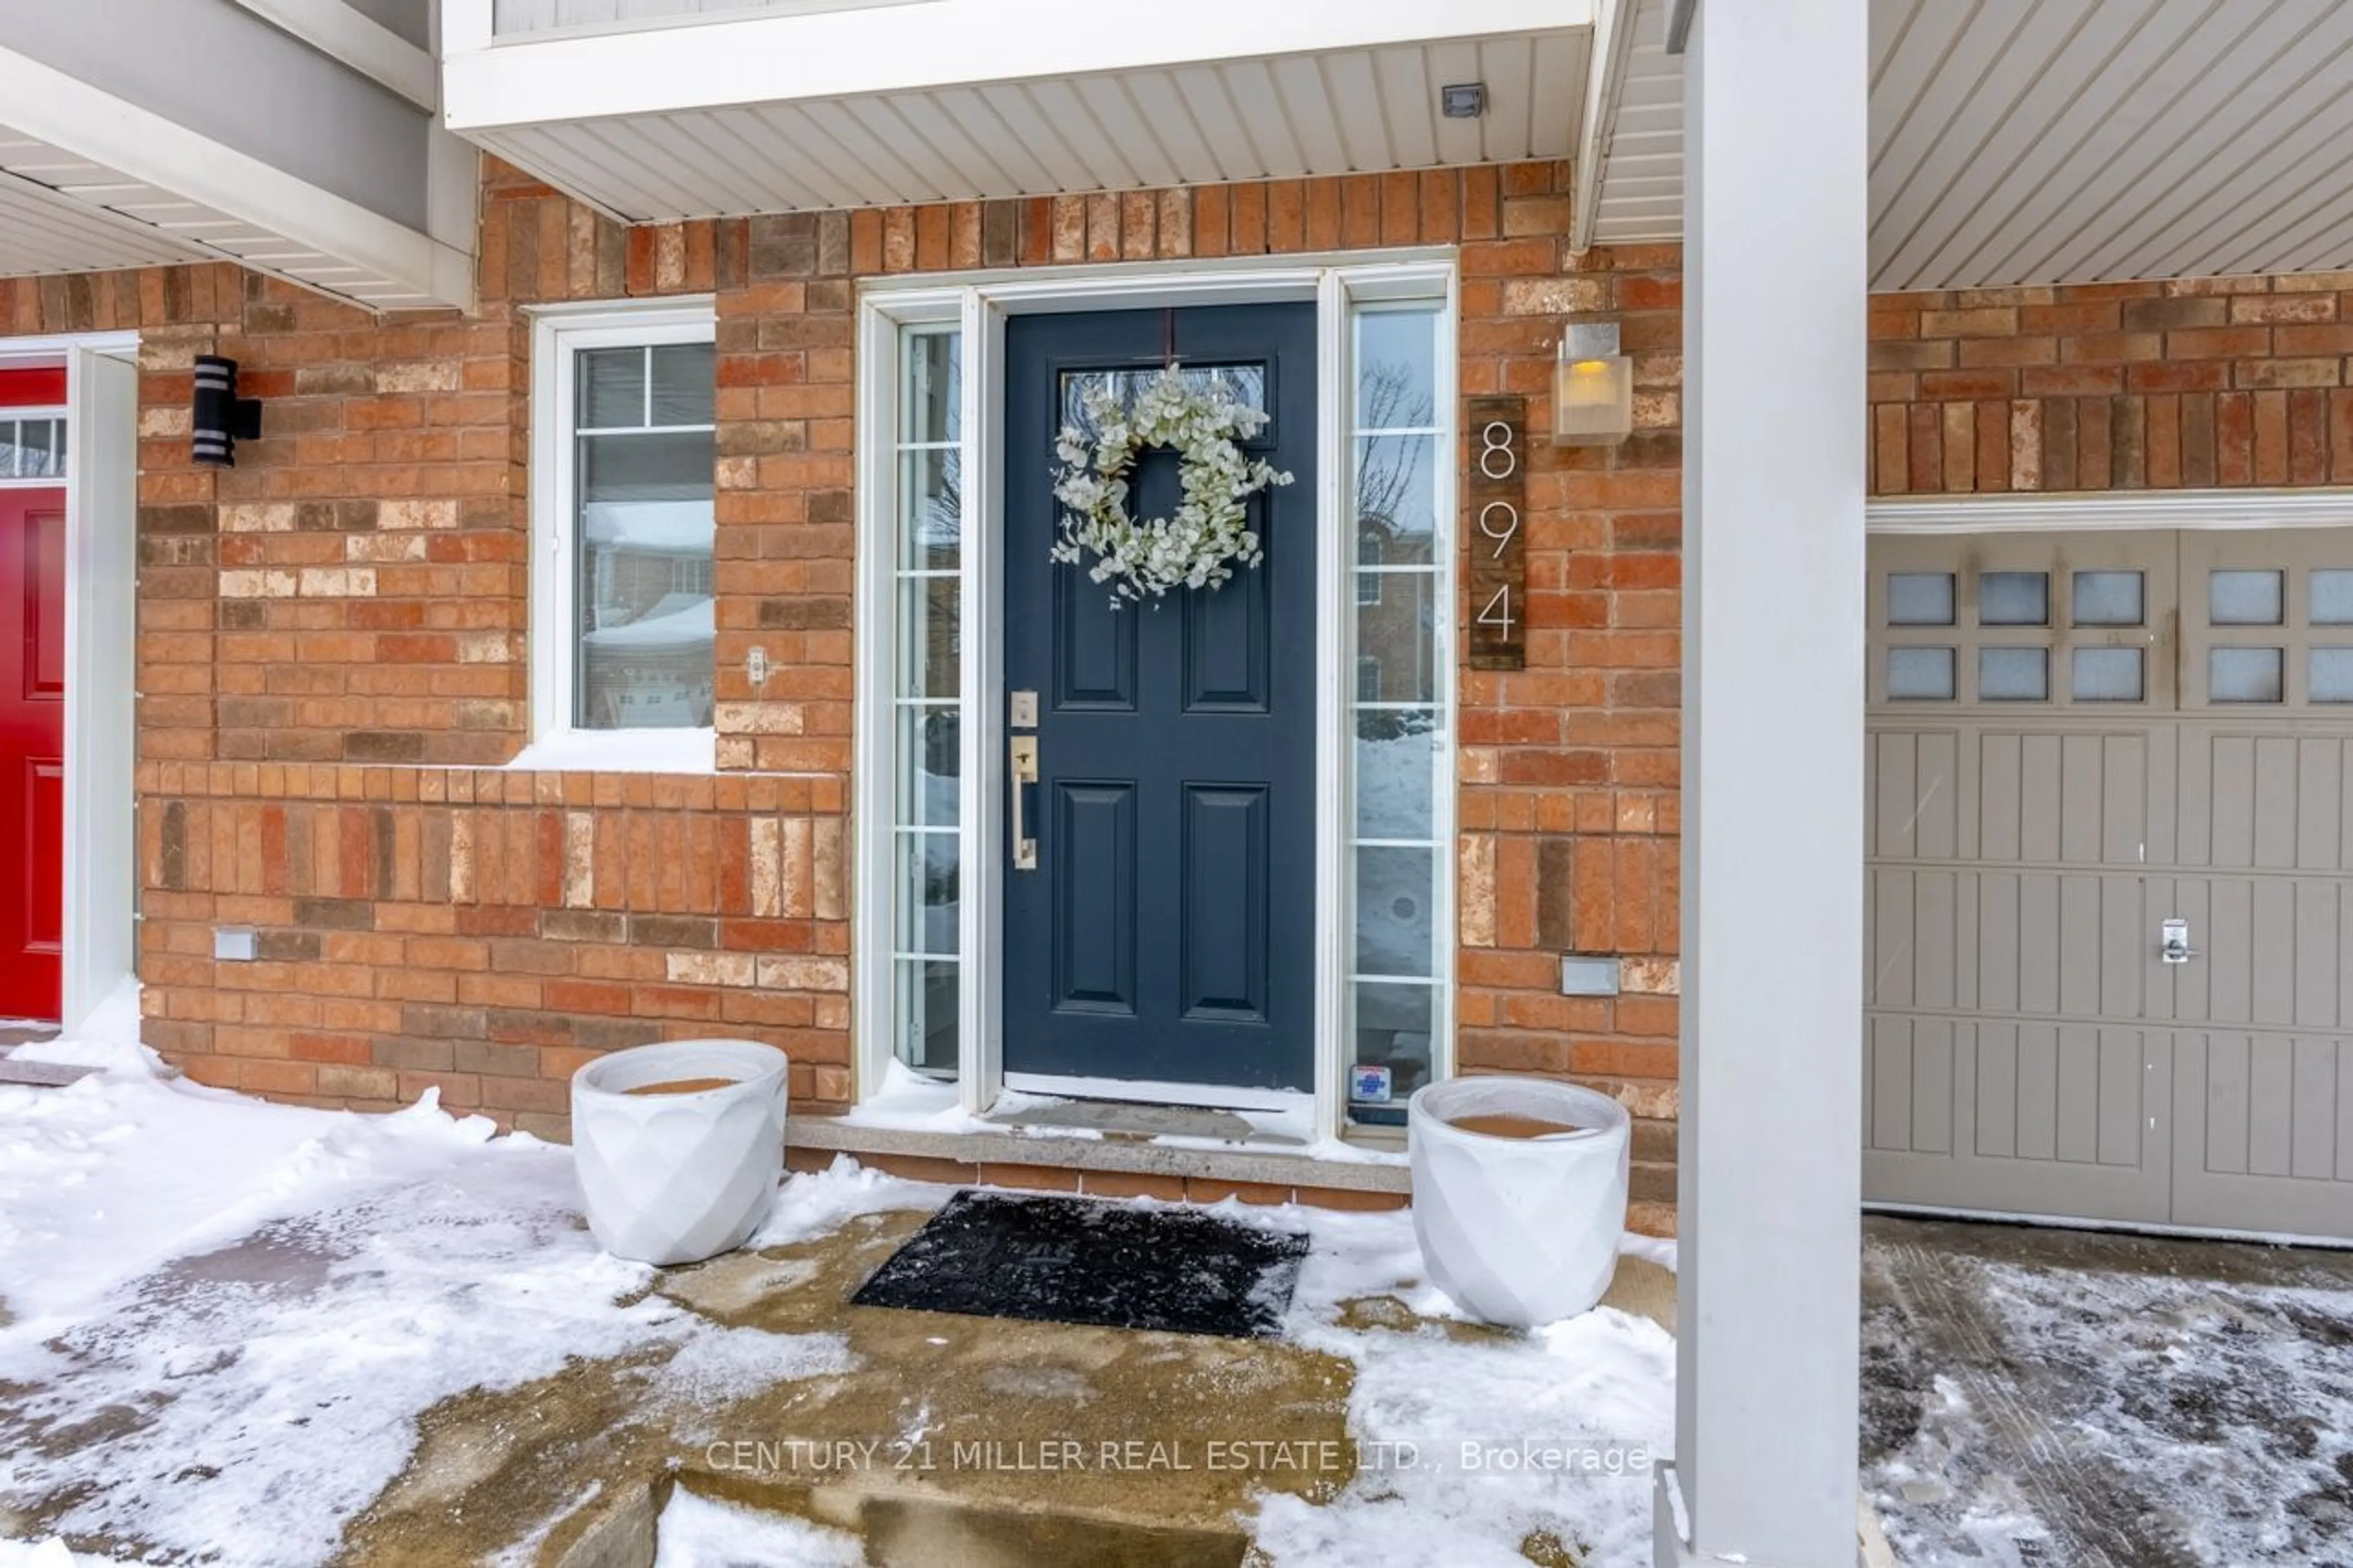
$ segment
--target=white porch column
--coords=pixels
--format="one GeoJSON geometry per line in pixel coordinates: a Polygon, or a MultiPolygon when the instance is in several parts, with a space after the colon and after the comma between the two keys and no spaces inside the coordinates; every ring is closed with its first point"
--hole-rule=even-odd
{"type": "Polygon", "coordinates": [[[1662,1484],[1658,1563],[1744,1561],[1759,1568],[1851,1568],[1856,1560],[1863,804],[1867,0],[1704,0],[1686,52],[1683,876],[1677,1459],[1662,1484]],[[1679,1542],[1665,1496],[1679,1489],[1690,1534],[1679,1542]]]}

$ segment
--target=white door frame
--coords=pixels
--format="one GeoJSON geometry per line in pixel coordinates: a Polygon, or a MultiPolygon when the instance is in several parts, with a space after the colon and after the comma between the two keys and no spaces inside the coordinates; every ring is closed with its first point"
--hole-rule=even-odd
{"type": "MultiPolygon", "coordinates": [[[[1456,256],[1445,247],[1287,258],[1040,268],[872,281],[861,287],[857,352],[858,405],[854,789],[857,895],[853,943],[854,1094],[863,1100],[885,1084],[894,1058],[894,609],[895,450],[898,331],[908,324],[958,322],[962,336],[962,518],[965,590],[960,610],[960,923],[959,1103],[969,1115],[987,1110],[1004,1090],[1000,938],[1005,727],[1001,711],[1002,470],[988,437],[1001,428],[1004,323],[1011,314],[1313,300],[1318,305],[1318,519],[1342,517],[1350,480],[1347,311],[1356,300],[1442,300],[1436,401],[1451,426],[1455,416],[1453,324],[1460,315],[1456,256]]],[[[1346,759],[1340,734],[1352,682],[1345,595],[1355,552],[1336,547],[1323,553],[1317,590],[1314,1131],[1335,1137],[1345,1126],[1350,975],[1347,956],[1346,759]]],[[[1434,892],[1436,1022],[1431,1047],[1433,1079],[1451,1073],[1454,941],[1453,793],[1440,790],[1432,837],[1442,847],[1434,892]]],[[[1299,1095],[1071,1079],[1029,1086],[1092,1096],[1289,1110],[1299,1095]]],[[[1440,679],[1451,760],[1458,710],[1451,637],[1441,639],[1440,679]]],[[[1451,458],[1439,463],[1438,517],[1451,522],[1455,504],[1451,458]]]]}
{"type": "Polygon", "coordinates": [[[138,336],[134,331],[0,339],[0,367],[62,366],[68,371],[68,419],[64,844],[60,1024],[72,1036],[136,969],[135,680],[138,336]]]}

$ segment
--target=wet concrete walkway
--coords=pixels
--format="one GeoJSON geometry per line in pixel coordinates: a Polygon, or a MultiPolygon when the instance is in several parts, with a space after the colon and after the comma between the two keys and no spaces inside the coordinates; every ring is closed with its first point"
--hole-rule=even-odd
{"type": "Polygon", "coordinates": [[[2031,1568],[2169,1568],[2224,1564],[2353,1565],[2353,1253],[1873,1215],[1866,1220],[1863,1262],[1863,1454],[1866,1485],[1904,1563],[2031,1568]]]}

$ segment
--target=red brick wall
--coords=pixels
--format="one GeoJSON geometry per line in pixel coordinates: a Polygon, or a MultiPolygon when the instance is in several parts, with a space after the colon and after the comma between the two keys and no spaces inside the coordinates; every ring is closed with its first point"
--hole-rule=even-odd
{"type": "Polygon", "coordinates": [[[1528,669],[1462,673],[1459,1047],[1464,1068],[1568,1073],[1614,1088],[1639,1110],[1640,1196],[1671,1195],[1677,868],[1679,255],[1672,247],[1568,255],[1566,165],[1533,165],[622,228],[496,164],[485,182],[479,311],[383,320],[223,266],[0,284],[0,328],[28,332],[137,326],[142,334],[141,818],[152,1038],[199,1077],[277,1095],[376,1105],[438,1083],[448,1102],[557,1131],[561,1078],[586,1049],[722,1027],[786,1046],[802,1104],[839,1103],[848,1092],[847,893],[842,884],[852,715],[854,307],[859,277],[921,270],[1454,244],[1461,248],[1461,389],[1528,394],[1532,430],[1546,427],[1551,357],[1564,317],[1615,317],[1637,367],[1638,436],[1619,449],[1533,447],[1528,495],[1528,669]],[[718,779],[501,773],[527,734],[527,302],[697,292],[718,297],[718,779]],[[268,433],[217,475],[185,462],[188,359],[213,348],[239,358],[268,433]],[[1629,954],[1630,994],[1613,1001],[1559,997],[1556,955],[1569,950],[1629,954]],[[215,922],[260,927],[266,962],[219,965],[209,957],[215,922]],[[747,880],[745,856],[766,845],[798,904],[747,880]],[[754,642],[780,667],[757,691],[741,673],[754,642]]]}
{"type": "Polygon", "coordinates": [[[145,889],[146,1039],[198,1077],[263,1093],[382,1110],[438,1087],[447,1105],[560,1132],[569,1074],[595,1053],[666,1036],[720,1033],[770,1040],[792,1056],[792,1093],[802,1103],[847,1100],[846,831],[838,782],[769,775],[680,777],[291,763],[148,763],[142,770],[141,862],[145,889]],[[215,963],[213,923],[257,927],[259,962],[215,963]]]}
{"type": "Polygon", "coordinates": [[[1871,488],[1878,495],[2353,484],[2353,272],[1881,295],[1871,301],[1871,488]]]}

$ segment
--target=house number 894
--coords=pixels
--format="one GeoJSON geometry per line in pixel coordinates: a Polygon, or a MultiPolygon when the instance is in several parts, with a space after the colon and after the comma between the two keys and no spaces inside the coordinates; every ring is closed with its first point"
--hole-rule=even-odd
{"type": "Polygon", "coordinates": [[[1516,669],[1525,668],[1525,398],[1480,397],[1470,403],[1468,428],[1478,433],[1467,476],[1469,521],[1480,545],[1470,550],[1469,662],[1475,668],[1516,669]]]}

